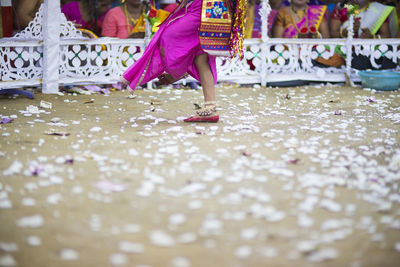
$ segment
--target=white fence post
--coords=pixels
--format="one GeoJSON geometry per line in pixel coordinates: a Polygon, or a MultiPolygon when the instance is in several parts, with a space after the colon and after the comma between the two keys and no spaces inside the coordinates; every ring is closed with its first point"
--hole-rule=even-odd
{"type": "Polygon", "coordinates": [[[51,93],[58,93],[59,79],[60,39],[60,16],[61,12],[59,0],[44,0],[44,9],[43,32],[43,71],[42,92],[50,94],[51,93]]]}
{"type": "Polygon", "coordinates": [[[352,13],[349,18],[349,25],[346,42],[346,72],[347,78],[350,83],[351,86],[354,86],[351,79],[351,74],[352,56],[353,46],[352,41],[353,43],[354,29],[354,16],[352,13]]]}
{"type": "Polygon", "coordinates": [[[261,61],[262,59],[261,66],[261,73],[260,71],[261,79],[261,85],[265,87],[267,83],[266,79],[267,73],[267,44],[269,39],[268,34],[268,17],[270,13],[271,9],[271,7],[269,4],[269,0],[263,0],[261,4],[261,6],[260,15],[262,20],[261,33],[261,61]]]}

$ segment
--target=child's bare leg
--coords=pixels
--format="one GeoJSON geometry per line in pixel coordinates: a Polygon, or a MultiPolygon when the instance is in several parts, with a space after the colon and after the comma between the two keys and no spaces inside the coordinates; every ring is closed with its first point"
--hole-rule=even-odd
{"type": "Polygon", "coordinates": [[[202,85],[204,98],[204,105],[202,109],[198,110],[196,115],[189,118],[185,119],[185,122],[216,122],[219,120],[219,116],[216,110],[216,101],[215,103],[216,98],[215,93],[214,78],[211,71],[208,60],[208,54],[203,54],[195,58],[195,64],[199,72],[200,76],[200,80],[202,85]]]}
{"type": "Polygon", "coordinates": [[[203,54],[195,58],[195,64],[199,72],[200,76],[200,78],[203,90],[204,99],[205,103],[207,102],[211,102],[215,101],[215,93],[214,78],[211,71],[208,60],[208,54],[203,54]]]}

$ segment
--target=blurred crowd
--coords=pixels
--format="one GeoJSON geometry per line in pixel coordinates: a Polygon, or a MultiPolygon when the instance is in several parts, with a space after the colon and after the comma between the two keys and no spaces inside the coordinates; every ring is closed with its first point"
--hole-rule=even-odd
{"type": "MultiPolygon", "coordinates": [[[[269,2],[272,9],[269,15],[267,28],[269,36],[277,38],[343,38],[347,36],[348,19],[351,14],[355,16],[354,33],[354,38],[400,38],[399,23],[398,17],[400,13],[400,1],[395,0],[271,0],[269,2]]],[[[176,0],[61,0],[62,11],[68,20],[72,22],[85,33],[90,36],[104,36],[122,38],[144,38],[145,23],[151,23],[153,32],[157,30],[156,26],[162,22],[177,6],[176,0]]],[[[43,0],[12,0],[14,32],[24,29],[34,17],[43,0]]],[[[248,0],[248,9],[245,38],[260,38],[262,30],[262,19],[259,13],[261,6],[261,0],[248,0]]]]}
{"type": "MultiPolygon", "coordinates": [[[[144,24],[150,22],[156,26],[162,22],[177,5],[175,0],[74,0],[60,0],[62,11],[68,20],[74,23],[76,27],[92,37],[96,36],[106,36],[122,38],[140,38],[144,37],[144,24]]],[[[11,0],[11,6],[2,6],[0,14],[0,37],[11,37],[12,34],[6,35],[3,26],[12,27],[10,32],[15,33],[21,31],[32,21],[44,0],[11,0]]]]}
{"type": "MultiPolygon", "coordinates": [[[[350,14],[354,16],[354,38],[372,39],[381,38],[400,38],[399,24],[400,0],[269,0],[271,10],[268,16],[266,25],[262,25],[262,18],[260,14],[261,0],[248,0],[246,25],[244,34],[245,38],[261,38],[263,26],[271,38],[347,38],[350,14]]],[[[158,27],[178,5],[177,0],[61,0],[61,10],[67,19],[71,22],[87,36],[91,38],[103,37],[128,38],[144,38],[146,29],[151,29],[151,35],[157,31],[158,27]],[[151,27],[145,27],[147,23],[151,27]]],[[[9,37],[25,28],[34,18],[40,6],[45,0],[12,0],[12,5],[4,6],[2,0],[0,16],[0,37],[9,37]]],[[[352,49],[351,66],[356,69],[390,69],[398,67],[400,63],[384,56],[386,52],[379,51],[383,56],[375,60],[376,65],[372,65],[369,57],[359,53],[352,49]]],[[[340,67],[346,65],[346,55],[344,47],[340,45],[331,46],[325,45],[327,51],[334,50],[329,59],[320,56],[312,60],[313,65],[320,67],[340,67]]],[[[252,58],[247,60],[251,69],[255,69],[252,58]]],[[[396,48],[388,46],[389,51],[396,48]]],[[[372,49],[379,50],[379,45],[372,49]]],[[[284,50],[289,49],[285,44],[284,50]]],[[[192,88],[198,87],[193,83],[192,88]]],[[[272,45],[270,49],[276,49],[272,45]]],[[[311,49],[317,49],[316,45],[311,49]]],[[[289,64],[287,59],[285,64],[289,64]]]]}
{"type": "MultiPolygon", "coordinates": [[[[347,34],[348,19],[351,13],[355,16],[354,31],[354,38],[400,38],[398,14],[400,16],[400,1],[394,0],[270,0],[271,11],[268,18],[268,33],[270,37],[281,38],[345,38],[347,34]]],[[[62,11],[68,20],[72,22],[85,33],[90,36],[104,36],[122,38],[144,38],[145,23],[151,23],[153,32],[157,30],[156,26],[162,22],[177,6],[176,0],[61,0],[62,11]]],[[[14,11],[14,31],[19,31],[25,28],[34,17],[43,0],[12,0],[12,7],[14,11]]],[[[262,30],[262,19],[259,13],[261,6],[261,0],[248,0],[248,9],[245,38],[260,38],[262,30]]]]}
{"type": "MultiPolygon", "coordinates": [[[[400,15],[400,1],[396,0],[286,0],[270,0],[269,2],[272,9],[268,18],[268,32],[270,37],[281,38],[343,38],[347,37],[348,20],[351,14],[355,17],[354,28],[354,38],[393,38],[400,37],[398,15],[400,15]]],[[[248,11],[248,18],[246,30],[246,38],[261,37],[261,18],[257,11],[261,8],[260,0],[249,0],[248,11]]]]}

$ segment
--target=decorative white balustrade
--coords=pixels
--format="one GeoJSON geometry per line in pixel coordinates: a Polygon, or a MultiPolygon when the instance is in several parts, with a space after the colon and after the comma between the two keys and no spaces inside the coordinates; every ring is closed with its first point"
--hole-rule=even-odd
{"type": "MultiPolygon", "coordinates": [[[[229,81],[241,83],[263,83],[294,80],[306,80],[331,82],[344,81],[346,71],[353,80],[358,80],[357,71],[351,68],[349,64],[352,55],[346,56],[349,58],[347,64],[338,68],[319,67],[314,60],[321,58],[329,59],[335,53],[335,48],[339,46],[345,55],[348,51],[367,56],[374,67],[379,68],[376,60],[385,57],[394,62],[400,62],[400,39],[387,39],[363,40],[350,38],[346,39],[280,39],[268,38],[265,31],[262,39],[251,39],[245,40],[245,60],[218,58],[217,63],[219,81],[229,81]]],[[[58,80],[59,84],[94,83],[112,83],[118,81],[121,74],[142,55],[148,39],[124,39],[104,38],[85,40],[77,29],[60,14],[60,27],[61,39],[59,47],[59,67],[50,71],[58,73],[58,80]]],[[[44,52],[42,38],[43,5],[34,19],[25,31],[12,38],[6,38],[0,39],[0,88],[41,85],[44,69],[44,52]]],[[[269,6],[265,2],[262,14],[269,12],[269,6]]]]}

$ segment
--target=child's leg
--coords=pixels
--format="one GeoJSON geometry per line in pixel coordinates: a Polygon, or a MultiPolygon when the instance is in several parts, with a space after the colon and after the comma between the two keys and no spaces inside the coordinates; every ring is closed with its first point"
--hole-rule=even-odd
{"type": "Polygon", "coordinates": [[[214,78],[211,71],[208,60],[208,54],[203,54],[195,58],[195,64],[199,72],[201,82],[203,90],[204,100],[204,105],[202,109],[198,110],[196,115],[188,118],[183,121],[188,122],[218,122],[219,116],[216,110],[214,78]]]}
{"type": "Polygon", "coordinates": [[[214,78],[211,71],[208,60],[208,54],[203,54],[201,55],[196,57],[195,60],[195,64],[199,72],[200,76],[201,84],[203,89],[204,99],[205,103],[210,102],[215,102],[215,93],[214,78]]]}

